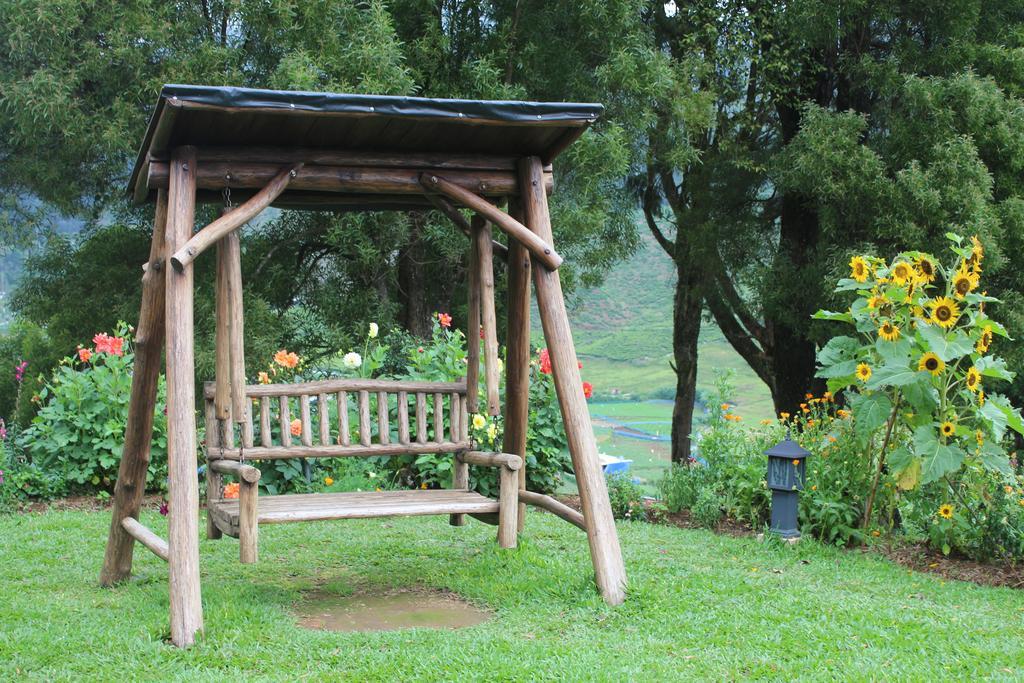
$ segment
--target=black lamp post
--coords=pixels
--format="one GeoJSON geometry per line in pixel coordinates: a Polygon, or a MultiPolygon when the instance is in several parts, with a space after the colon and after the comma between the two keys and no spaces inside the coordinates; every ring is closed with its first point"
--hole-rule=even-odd
{"type": "Polygon", "coordinates": [[[788,434],[785,439],[765,452],[768,458],[767,486],[772,490],[771,523],[770,529],[785,539],[796,539],[800,537],[797,518],[798,512],[798,492],[804,488],[806,477],[806,457],[811,454],[791,439],[788,434]]]}

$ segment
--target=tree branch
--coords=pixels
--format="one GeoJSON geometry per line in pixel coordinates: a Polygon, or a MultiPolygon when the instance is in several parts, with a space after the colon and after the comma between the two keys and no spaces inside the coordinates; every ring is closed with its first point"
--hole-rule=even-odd
{"type": "Polygon", "coordinates": [[[666,253],[669,256],[674,258],[675,252],[675,243],[667,238],[657,225],[655,218],[658,213],[658,195],[653,182],[653,171],[648,169],[648,182],[644,193],[643,206],[643,211],[648,227],[658,243],[666,253]]]}
{"type": "Polygon", "coordinates": [[[739,323],[730,308],[725,302],[717,287],[711,286],[705,289],[705,302],[723,333],[730,344],[743,358],[754,371],[769,387],[773,387],[772,363],[770,358],[764,349],[755,344],[753,339],[739,323]]]}

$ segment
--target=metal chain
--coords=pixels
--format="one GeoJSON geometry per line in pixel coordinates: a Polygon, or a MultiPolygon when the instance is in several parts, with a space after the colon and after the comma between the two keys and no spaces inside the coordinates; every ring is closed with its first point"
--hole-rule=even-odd
{"type": "Polygon", "coordinates": [[[230,186],[226,185],[222,193],[225,208],[230,209],[233,207],[231,196],[231,191],[230,186]]]}

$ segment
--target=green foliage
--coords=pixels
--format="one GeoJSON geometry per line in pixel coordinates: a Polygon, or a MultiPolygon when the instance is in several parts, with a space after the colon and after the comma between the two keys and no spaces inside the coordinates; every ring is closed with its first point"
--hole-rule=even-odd
{"type": "MultiPolygon", "coordinates": [[[[19,434],[18,443],[27,456],[27,462],[39,471],[58,476],[63,484],[59,488],[36,491],[39,495],[97,489],[112,490],[123,446],[134,357],[128,325],[120,323],[114,335],[124,343],[111,350],[101,351],[102,341],[94,348],[82,348],[77,356],[64,358],[39,393],[40,410],[30,425],[19,434]]],[[[147,477],[147,489],[163,489],[166,475],[166,445],[165,388],[162,381],[159,388],[151,451],[151,462],[147,477]]]]}
{"type": "Polygon", "coordinates": [[[606,477],[610,503],[613,515],[617,519],[645,521],[642,489],[627,475],[612,475],[606,477]]]}

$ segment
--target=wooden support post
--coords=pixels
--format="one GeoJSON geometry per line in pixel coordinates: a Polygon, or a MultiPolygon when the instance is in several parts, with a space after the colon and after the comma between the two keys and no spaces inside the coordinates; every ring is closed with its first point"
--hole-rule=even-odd
{"type": "Polygon", "coordinates": [[[244,478],[239,477],[239,526],[240,562],[246,564],[256,563],[258,559],[258,524],[257,519],[258,483],[249,481],[244,478]]]}
{"type": "Polygon", "coordinates": [[[480,320],[480,271],[479,244],[475,232],[471,232],[470,249],[468,263],[467,328],[466,332],[467,346],[467,383],[466,400],[463,405],[470,414],[476,414],[479,409],[479,396],[480,336],[481,329],[480,320]]]}
{"type": "Polygon", "coordinates": [[[499,466],[499,508],[498,531],[497,535],[500,548],[507,549],[515,548],[517,544],[517,533],[518,527],[516,519],[518,511],[518,492],[519,484],[517,471],[506,466],[499,466]]]}
{"type": "Polygon", "coordinates": [[[408,393],[405,391],[400,391],[397,398],[398,402],[399,438],[399,443],[405,445],[410,444],[410,427],[409,416],[408,393]]]}
{"type": "MultiPolygon", "coordinates": [[[[502,451],[518,455],[525,460],[529,412],[530,347],[530,288],[531,262],[529,252],[518,241],[509,238],[507,312],[508,325],[506,337],[504,434],[502,451]]],[[[518,531],[522,531],[525,525],[526,503],[520,502],[517,518],[518,531]]],[[[519,221],[523,220],[520,202],[510,202],[510,214],[519,221]]],[[[526,470],[525,466],[518,471],[520,491],[526,490],[526,470]]]]}
{"type": "Polygon", "coordinates": [[[158,191],[152,241],[147,270],[142,277],[142,298],[139,321],[136,329],[134,366],[122,455],[115,487],[111,525],[100,580],[101,585],[109,586],[128,578],[131,573],[134,539],[122,526],[123,519],[138,517],[149,465],[152,432],[165,327],[165,283],[163,270],[166,266],[167,253],[165,234],[168,209],[167,191],[158,191]]]}
{"type": "MultiPolygon", "coordinates": [[[[626,575],[605,481],[597,456],[597,449],[582,384],[558,272],[543,268],[533,268],[533,275],[539,311],[552,367],[553,376],[579,491],[597,585],[605,601],[612,605],[621,604],[625,598],[626,575]]],[[[550,244],[552,235],[546,195],[543,188],[542,163],[538,157],[528,157],[520,160],[519,169],[523,206],[527,226],[542,239],[550,244]]]]}
{"type": "Polygon", "coordinates": [[[222,531],[216,524],[211,512],[214,502],[220,498],[222,487],[222,474],[213,468],[210,459],[210,454],[216,455],[221,445],[221,433],[227,425],[226,421],[217,419],[215,402],[204,398],[204,406],[206,430],[206,451],[208,455],[206,471],[206,503],[207,512],[206,519],[207,539],[214,540],[222,538],[222,531]]]}
{"type": "Polygon", "coordinates": [[[216,244],[215,323],[215,393],[214,402],[216,419],[221,422],[230,420],[232,407],[231,346],[231,315],[230,310],[231,302],[230,281],[228,276],[230,251],[223,239],[216,244]]]}
{"type": "MultiPolygon", "coordinates": [[[[170,497],[169,528],[169,579],[171,640],[177,647],[189,647],[195,642],[196,633],[203,629],[198,542],[198,487],[196,453],[193,304],[193,268],[188,264],[179,272],[173,268],[163,268],[166,277],[168,461],[170,497]]],[[[189,240],[194,225],[196,153],[193,147],[176,148],[172,156],[168,196],[169,204],[166,234],[166,247],[171,254],[189,240]]]]}
{"type": "Polygon", "coordinates": [[[320,444],[326,446],[331,445],[328,406],[328,398],[326,393],[319,393],[318,398],[319,432],[320,444]]]}
{"type": "Polygon", "coordinates": [[[236,231],[225,236],[222,240],[225,264],[224,273],[227,284],[230,360],[230,374],[232,418],[236,424],[242,425],[242,440],[251,446],[251,429],[247,430],[251,416],[251,407],[245,395],[246,378],[244,352],[244,320],[240,236],[236,231]]]}
{"type": "MultiPolygon", "coordinates": [[[[453,469],[452,490],[468,490],[469,484],[469,464],[462,459],[459,454],[455,454],[453,461],[453,469]]],[[[464,514],[451,514],[449,518],[449,524],[452,526],[462,526],[466,523],[464,514]]]]}
{"type": "Polygon", "coordinates": [[[390,431],[389,412],[388,393],[380,390],[377,394],[377,407],[378,427],[379,443],[384,444],[390,443],[390,431]]]}
{"type": "Polygon", "coordinates": [[[484,336],[485,383],[488,415],[495,416],[500,414],[500,398],[498,360],[498,345],[496,329],[495,288],[490,223],[474,215],[473,226],[479,260],[479,278],[482,320],[484,336]]]}

